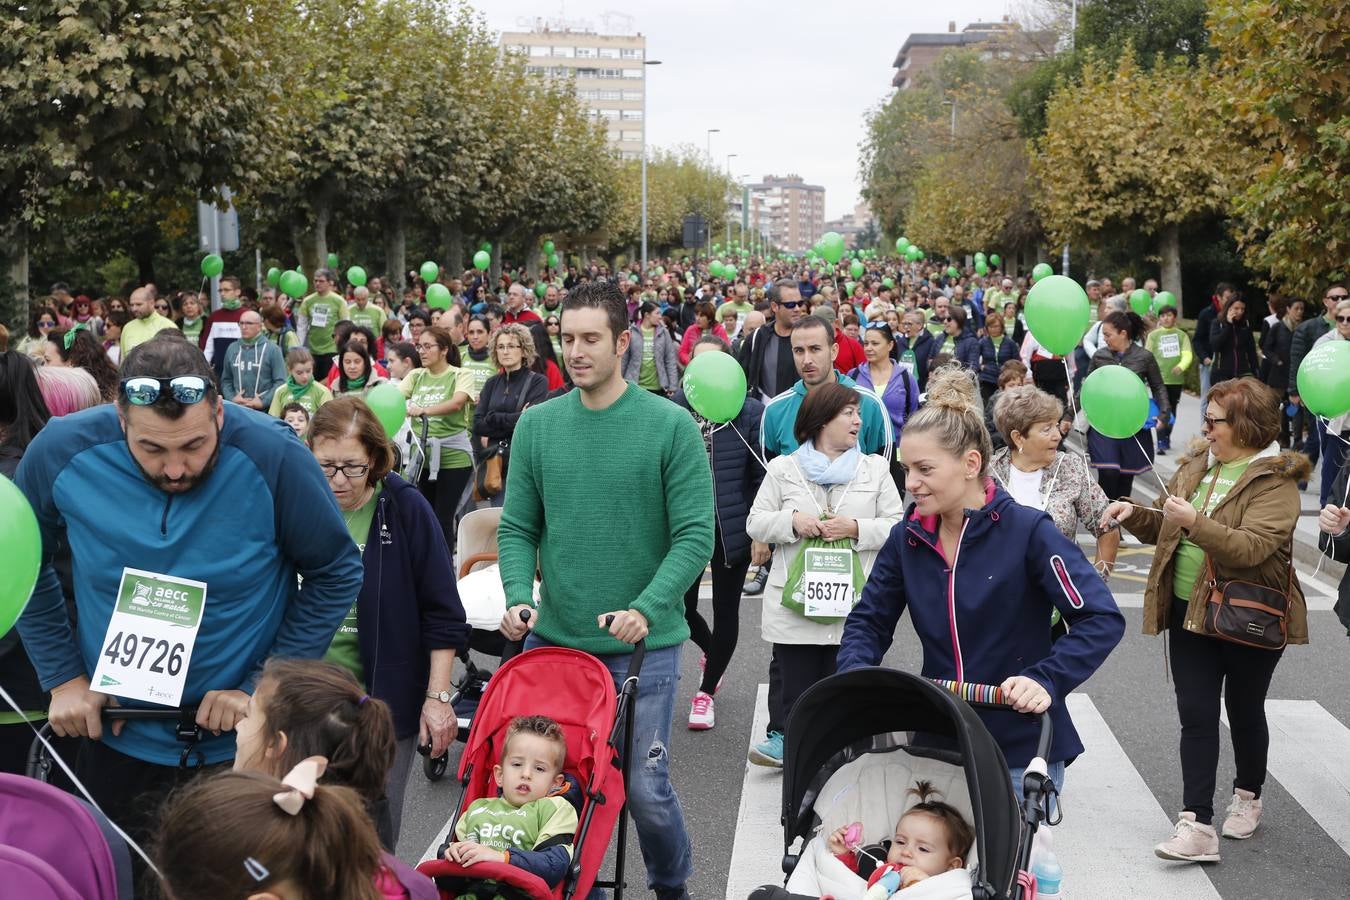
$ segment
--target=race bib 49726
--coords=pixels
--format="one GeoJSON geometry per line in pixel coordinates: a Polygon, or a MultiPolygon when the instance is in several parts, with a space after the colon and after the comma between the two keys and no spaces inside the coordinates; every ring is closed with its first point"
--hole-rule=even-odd
{"type": "Polygon", "coordinates": [[[206,600],[206,583],[125,567],[119,587],[115,605],[92,679],[91,689],[120,697],[173,707],[180,704],[206,600]]]}

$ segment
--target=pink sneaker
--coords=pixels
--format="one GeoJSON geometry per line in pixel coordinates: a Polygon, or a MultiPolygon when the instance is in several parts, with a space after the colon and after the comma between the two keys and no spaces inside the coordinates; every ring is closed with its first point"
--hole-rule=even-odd
{"type": "Polygon", "coordinates": [[[1195,814],[1191,812],[1182,812],[1177,822],[1172,837],[1155,847],[1155,854],[1162,859],[1190,862],[1220,862],[1218,837],[1212,825],[1197,824],[1195,814]]]}
{"type": "Polygon", "coordinates": [[[1233,797],[1228,808],[1228,813],[1221,830],[1222,837],[1241,840],[1252,837],[1259,823],[1262,811],[1262,801],[1254,796],[1254,793],[1243,789],[1235,789],[1233,797]]]}
{"type": "Polygon", "coordinates": [[[689,730],[709,730],[714,727],[715,721],[714,699],[712,695],[699,691],[693,696],[688,723],[689,730]]]}

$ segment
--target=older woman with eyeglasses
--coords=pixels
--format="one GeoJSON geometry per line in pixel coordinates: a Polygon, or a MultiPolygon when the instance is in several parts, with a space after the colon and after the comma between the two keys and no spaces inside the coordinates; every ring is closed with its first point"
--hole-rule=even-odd
{"type": "Polygon", "coordinates": [[[456,654],[466,647],[469,630],[457,591],[449,550],[441,539],[432,507],[416,488],[393,472],[394,451],[375,415],[358,396],[340,396],[314,413],[307,442],[327,479],[352,538],[363,555],[364,582],[356,600],[334,636],[324,658],[351,671],[369,694],[389,704],[394,722],[396,750],[385,793],[387,801],[376,810],[376,826],[387,847],[396,847],[406,785],[417,745],[429,745],[432,757],[443,754],[457,735],[456,715],[450,703],[451,677],[456,654]]]}

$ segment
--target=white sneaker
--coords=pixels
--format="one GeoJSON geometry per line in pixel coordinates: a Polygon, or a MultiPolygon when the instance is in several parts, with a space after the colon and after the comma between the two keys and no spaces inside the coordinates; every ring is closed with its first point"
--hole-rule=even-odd
{"type": "Polygon", "coordinates": [[[714,699],[712,695],[699,691],[694,695],[691,705],[691,709],[688,721],[688,729],[693,730],[708,730],[714,728],[715,720],[714,699]]]}
{"type": "Polygon", "coordinates": [[[1244,789],[1236,788],[1228,809],[1228,813],[1221,830],[1222,837],[1241,840],[1250,838],[1258,827],[1262,812],[1262,801],[1254,796],[1253,792],[1244,789]]]}
{"type": "Polygon", "coordinates": [[[1220,857],[1217,834],[1212,826],[1198,823],[1193,812],[1182,812],[1175,826],[1172,836],[1155,847],[1155,854],[1162,859],[1190,862],[1220,862],[1220,857]]]}

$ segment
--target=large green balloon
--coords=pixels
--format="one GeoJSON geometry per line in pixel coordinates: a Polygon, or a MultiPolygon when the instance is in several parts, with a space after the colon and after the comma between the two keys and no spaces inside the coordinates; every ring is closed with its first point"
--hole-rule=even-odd
{"type": "Polygon", "coordinates": [[[896,248],[898,252],[902,254],[906,252],[910,246],[910,242],[907,237],[901,236],[896,240],[896,248]]]}
{"type": "Polygon", "coordinates": [[[1069,277],[1050,274],[1038,281],[1028,293],[1025,308],[1025,314],[1028,327],[1036,341],[1053,354],[1064,355],[1071,354],[1086,332],[1090,323],[1090,305],[1084,289],[1069,277]]]}
{"type": "Polygon", "coordinates": [[[1142,380],[1134,372],[1122,365],[1106,365],[1091,373],[1083,382],[1081,393],[1081,405],[1092,427],[1105,436],[1119,439],[1132,437],[1142,428],[1149,415],[1149,396],[1142,380]]]}
{"type": "Polygon", "coordinates": [[[1176,297],[1171,292],[1165,291],[1160,291],[1153,297],[1152,310],[1157,315],[1165,306],[1179,307],[1176,297]]]}
{"type": "Polygon", "coordinates": [[[852,296],[855,290],[856,282],[852,281],[847,281],[845,284],[845,296],[852,296]]]}
{"type": "Polygon", "coordinates": [[[996,267],[1001,265],[1001,257],[997,254],[990,254],[988,260],[990,263],[996,267]]]}
{"type": "Polygon", "coordinates": [[[545,282],[537,282],[533,291],[538,299],[543,299],[547,290],[547,286],[545,282]]]}
{"type": "Polygon", "coordinates": [[[359,266],[351,266],[347,271],[347,281],[354,286],[363,286],[367,284],[367,275],[364,269],[359,266]]]}
{"type": "Polygon", "coordinates": [[[977,275],[982,276],[987,275],[989,270],[987,262],[983,260],[977,260],[974,265],[974,269],[977,275]]]}
{"type": "Polygon", "coordinates": [[[423,281],[429,284],[436,281],[440,273],[440,267],[433,261],[428,260],[421,264],[419,274],[423,281]]]}
{"type": "Polygon", "coordinates": [[[959,270],[954,266],[949,266],[947,270],[948,277],[955,278],[959,277],[959,270]]]}
{"type": "Polygon", "coordinates": [[[728,353],[708,352],[697,355],[690,363],[684,374],[683,387],[691,407],[707,420],[717,423],[729,422],[739,414],[746,399],[747,387],[745,372],[737,361],[728,353]]]}
{"type": "Polygon", "coordinates": [[[482,271],[488,269],[491,263],[491,257],[489,252],[485,250],[480,250],[473,255],[473,264],[475,269],[482,271]]]}
{"type": "Polygon", "coordinates": [[[976,261],[987,261],[986,255],[982,252],[976,252],[972,258],[976,261]]]}
{"type": "Polygon", "coordinates": [[[843,256],[845,251],[845,240],[839,233],[831,231],[824,234],[821,239],[821,255],[832,264],[837,264],[843,256]]]}
{"type": "Polygon", "coordinates": [[[1331,419],[1350,411],[1350,341],[1332,340],[1313,348],[1303,359],[1295,376],[1301,402],[1314,413],[1331,419]]]}
{"type": "Polygon", "coordinates": [[[727,280],[734,280],[739,272],[734,265],[728,264],[723,267],[723,277],[727,280]]]}
{"type": "Polygon", "coordinates": [[[339,266],[339,256],[335,253],[331,252],[327,254],[327,264],[328,268],[335,269],[339,266]]]}
{"type": "Polygon", "coordinates": [[[723,277],[724,268],[723,264],[720,260],[714,259],[708,263],[709,272],[713,277],[718,278],[723,277]]]}
{"type": "Polygon", "coordinates": [[[479,251],[491,254],[492,250],[492,246],[491,242],[487,241],[482,241],[479,246],[479,251]]]}
{"type": "Polygon", "coordinates": [[[212,253],[203,258],[200,265],[200,269],[204,277],[211,278],[217,277],[222,273],[224,264],[222,258],[217,254],[212,253]]]}
{"type": "Polygon", "coordinates": [[[428,307],[434,309],[448,309],[451,303],[451,293],[446,285],[439,283],[432,283],[427,287],[425,295],[428,307]]]}
{"type": "Polygon", "coordinates": [[[275,288],[279,285],[282,272],[283,271],[276,267],[270,267],[266,275],[266,283],[270,286],[275,288]]]}
{"type": "Polygon", "coordinates": [[[891,277],[887,276],[882,279],[882,286],[887,289],[893,289],[895,285],[894,281],[891,277]]]}
{"type": "Polygon", "coordinates": [[[547,240],[543,243],[542,248],[545,255],[553,254],[555,250],[555,243],[551,240],[547,240]]]}
{"type": "MultiPolygon", "coordinates": [[[[9,632],[27,605],[37,578],[41,555],[41,538],[37,522],[29,502],[17,486],[7,478],[0,478],[0,546],[3,550],[4,565],[0,567],[0,638],[9,632]]],[[[727,354],[707,354],[724,356],[727,354]]]]}
{"type": "Polygon", "coordinates": [[[378,384],[367,393],[364,400],[380,422],[387,436],[392,439],[401,429],[406,417],[406,401],[398,387],[386,381],[378,384]]]}
{"type": "Polygon", "coordinates": [[[550,252],[547,258],[547,263],[550,268],[558,268],[560,262],[560,258],[556,252],[550,252]]]}
{"type": "Polygon", "coordinates": [[[1033,284],[1041,280],[1054,274],[1052,266],[1047,263],[1043,262],[1035,265],[1031,273],[1033,284]]]}
{"type": "Polygon", "coordinates": [[[1133,291],[1129,297],[1129,305],[1134,312],[1141,316],[1148,314],[1151,308],[1152,298],[1145,289],[1140,288],[1133,291]]]}
{"type": "Polygon", "coordinates": [[[294,270],[289,270],[281,274],[279,282],[281,289],[286,295],[296,299],[303,297],[308,289],[308,280],[302,273],[294,270]]]}
{"type": "Polygon", "coordinates": [[[861,261],[855,260],[850,264],[850,274],[856,279],[861,277],[866,269],[864,265],[861,261]]]}

